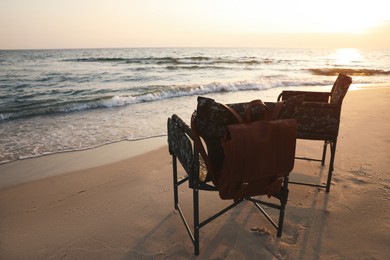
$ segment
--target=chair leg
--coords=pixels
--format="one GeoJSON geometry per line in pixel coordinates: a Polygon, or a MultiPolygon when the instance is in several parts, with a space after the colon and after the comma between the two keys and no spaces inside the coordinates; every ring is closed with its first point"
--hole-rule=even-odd
{"type": "Polygon", "coordinates": [[[174,207],[177,211],[178,207],[178,190],[177,173],[177,160],[176,156],[172,155],[173,174],[173,181],[174,199],[174,207]]]}
{"type": "Polygon", "coordinates": [[[283,229],[284,218],[285,212],[285,208],[287,203],[288,197],[288,187],[289,179],[288,177],[284,177],[284,180],[282,190],[281,198],[280,200],[281,204],[280,208],[278,225],[277,230],[277,237],[281,237],[283,229]]]}
{"type": "Polygon", "coordinates": [[[322,158],[321,163],[322,167],[325,163],[327,149],[328,141],[324,141],[323,150],[322,158]]]}
{"type": "Polygon", "coordinates": [[[195,255],[199,255],[199,228],[200,230],[199,221],[199,191],[198,189],[194,187],[193,190],[193,201],[194,227],[194,253],[195,255]]]}
{"type": "Polygon", "coordinates": [[[330,190],[331,183],[333,170],[334,170],[334,162],[336,150],[336,145],[337,141],[330,141],[331,157],[329,166],[327,182],[326,187],[326,192],[329,192],[330,190]]]}

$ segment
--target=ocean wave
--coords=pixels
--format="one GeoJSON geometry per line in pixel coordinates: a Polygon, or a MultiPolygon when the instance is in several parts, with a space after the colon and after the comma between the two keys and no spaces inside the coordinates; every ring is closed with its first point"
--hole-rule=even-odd
{"type": "Polygon", "coordinates": [[[112,95],[102,96],[85,100],[77,100],[58,103],[41,102],[30,102],[30,104],[22,105],[17,108],[0,112],[0,121],[15,119],[23,117],[27,117],[50,114],[61,113],[67,113],[100,108],[110,108],[145,102],[151,102],[171,98],[184,96],[201,95],[217,92],[224,92],[245,90],[258,89],[250,83],[230,83],[224,84],[216,82],[211,84],[203,85],[179,86],[150,86],[147,88],[143,89],[143,93],[130,95],[112,95]]]}
{"type": "Polygon", "coordinates": [[[386,75],[390,75],[390,71],[388,70],[369,69],[365,69],[345,68],[313,68],[307,70],[311,72],[311,73],[315,75],[326,76],[335,76],[339,74],[340,73],[346,74],[350,76],[365,76],[386,75]]]}
{"type": "Polygon", "coordinates": [[[232,92],[256,90],[263,90],[271,88],[287,86],[322,85],[331,84],[327,81],[317,82],[309,82],[269,80],[269,78],[264,78],[257,81],[249,82],[251,81],[227,82],[214,82],[202,85],[183,85],[169,86],[163,85],[157,86],[150,86],[146,88],[138,89],[141,93],[137,94],[127,95],[123,94],[119,95],[109,95],[106,93],[97,92],[97,96],[86,99],[71,100],[59,102],[55,100],[41,100],[20,105],[11,109],[6,109],[0,112],[0,121],[10,120],[25,117],[62,113],[68,113],[93,109],[118,107],[145,102],[152,102],[172,98],[187,96],[191,96],[204,95],[212,93],[232,92]]]}
{"type": "Polygon", "coordinates": [[[197,65],[170,65],[166,67],[169,70],[177,70],[181,69],[192,70],[199,70],[203,69],[214,70],[225,69],[223,70],[229,69],[229,68],[221,66],[215,66],[205,65],[201,66],[197,65]]]}
{"type": "Polygon", "coordinates": [[[106,57],[91,57],[87,58],[67,59],[62,61],[69,62],[111,63],[130,64],[138,64],[171,65],[201,65],[224,64],[251,65],[268,64],[277,62],[273,60],[268,58],[260,58],[260,59],[253,57],[242,57],[239,59],[235,59],[227,57],[220,57],[216,58],[200,56],[192,56],[188,57],[156,57],[134,58],[128,58],[106,57]]]}

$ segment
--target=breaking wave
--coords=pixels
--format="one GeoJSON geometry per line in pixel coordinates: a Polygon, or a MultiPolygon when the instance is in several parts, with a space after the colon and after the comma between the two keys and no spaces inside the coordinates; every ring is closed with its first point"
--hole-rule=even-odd
{"type": "Polygon", "coordinates": [[[253,82],[246,81],[236,82],[228,82],[224,83],[218,82],[202,85],[165,86],[150,86],[140,94],[118,95],[107,95],[102,94],[97,97],[59,102],[49,102],[50,100],[38,102],[33,102],[11,110],[3,109],[0,113],[0,121],[9,120],[25,117],[59,113],[65,113],[89,110],[92,109],[117,107],[145,102],[152,102],[172,98],[187,96],[191,96],[204,95],[212,93],[233,92],[241,91],[260,90],[284,86],[313,85],[325,85],[330,83],[325,81],[319,82],[275,81],[270,81],[268,78],[261,81],[253,82]]]}
{"type": "Polygon", "coordinates": [[[326,76],[334,76],[339,74],[340,73],[346,74],[350,76],[365,76],[386,75],[390,75],[390,70],[367,69],[365,69],[345,68],[311,68],[313,69],[308,69],[311,73],[315,75],[326,76]]]}

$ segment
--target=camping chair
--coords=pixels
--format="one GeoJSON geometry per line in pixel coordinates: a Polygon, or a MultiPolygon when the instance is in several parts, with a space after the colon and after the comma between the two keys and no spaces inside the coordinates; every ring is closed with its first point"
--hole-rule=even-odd
{"type": "Polygon", "coordinates": [[[284,90],[278,97],[278,101],[283,101],[287,102],[292,99],[301,99],[301,104],[293,114],[283,116],[281,113],[281,118],[293,118],[297,120],[298,127],[297,134],[297,139],[317,140],[324,141],[322,156],[322,160],[303,157],[296,157],[296,159],[300,159],[312,161],[319,161],[324,166],[326,155],[328,143],[330,146],[330,160],[326,185],[290,181],[290,183],[326,188],[326,192],[330,191],[332,175],[334,168],[334,163],[338,133],[339,129],[342,102],[352,81],[350,77],[343,74],[339,74],[330,92],[293,91],[288,91],[284,90]]]}
{"type": "MultiPolygon", "coordinates": [[[[277,230],[277,237],[281,237],[282,233],[285,208],[288,197],[288,181],[289,173],[284,174],[281,190],[277,194],[273,194],[273,198],[266,200],[253,197],[247,197],[234,201],[228,206],[222,209],[208,218],[202,221],[199,218],[199,191],[218,191],[217,187],[211,182],[213,172],[218,170],[222,163],[224,158],[223,151],[220,143],[220,139],[224,133],[226,125],[235,123],[233,116],[211,99],[207,98],[199,97],[197,109],[193,114],[191,120],[191,124],[202,139],[202,144],[196,143],[198,138],[194,138],[195,133],[180,117],[174,115],[168,119],[168,137],[169,151],[172,156],[173,172],[174,202],[174,207],[179,213],[183,221],[189,235],[194,245],[194,251],[195,255],[199,255],[199,233],[200,229],[215,219],[236,206],[245,200],[250,201],[257,207],[277,230]],[[178,187],[187,182],[193,194],[193,229],[188,223],[179,203],[178,187]],[[206,147],[208,160],[211,164],[212,169],[208,169],[204,162],[204,159],[197,149],[197,145],[205,145],[206,147]],[[279,211],[279,215],[277,223],[269,216],[262,206],[264,205],[279,211]],[[178,180],[177,163],[177,158],[187,174],[185,178],[178,180]]],[[[262,120],[264,116],[264,109],[259,107],[258,109],[252,109],[252,120],[262,120]]],[[[228,105],[242,116],[245,112],[246,102],[228,105]]]]}

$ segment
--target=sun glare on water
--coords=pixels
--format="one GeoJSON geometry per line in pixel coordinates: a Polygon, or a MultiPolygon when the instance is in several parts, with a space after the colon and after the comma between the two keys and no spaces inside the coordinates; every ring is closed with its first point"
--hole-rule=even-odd
{"type": "Polygon", "coordinates": [[[339,65],[347,66],[360,61],[364,58],[363,57],[359,51],[358,49],[352,48],[340,48],[342,49],[337,49],[335,55],[336,64],[339,65]]]}

